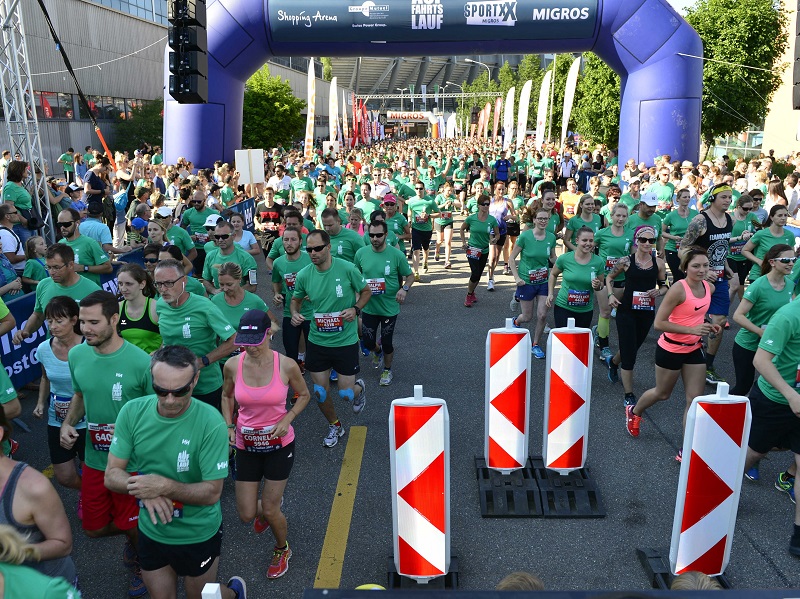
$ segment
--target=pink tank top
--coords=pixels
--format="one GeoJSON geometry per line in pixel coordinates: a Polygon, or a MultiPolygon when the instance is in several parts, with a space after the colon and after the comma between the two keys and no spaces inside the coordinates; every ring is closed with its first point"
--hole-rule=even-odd
{"type": "MultiPolygon", "coordinates": [[[[670,322],[678,325],[690,327],[697,326],[703,323],[711,302],[711,294],[709,284],[703,280],[705,294],[702,298],[695,297],[685,279],[681,279],[679,283],[683,285],[686,298],[685,301],[675,307],[669,317],[670,322]]],[[[657,344],[664,349],[674,353],[684,354],[693,352],[701,346],[700,342],[701,337],[697,335],[673,333],[662,333],[657,344]]]]}
{"type": "Polygon", "coordinates": [[[236,448],[253,452],[266,453],[278,449],[294,441],[294,428],[290,426],[286,435],[278,439],[268,439],[268,433],[286,414],[286,402],[288,387],[280,378],[280,364],[278,352],[273,351],[273,366],[272,379],[267,386],[253,387],[246,384],[243,378],[243,364],[246,354],[244,353],[234,359],[238,359],[237,374],[235,384],[235,397],[239,407],[238,419],[236,425],[236,448]]]}

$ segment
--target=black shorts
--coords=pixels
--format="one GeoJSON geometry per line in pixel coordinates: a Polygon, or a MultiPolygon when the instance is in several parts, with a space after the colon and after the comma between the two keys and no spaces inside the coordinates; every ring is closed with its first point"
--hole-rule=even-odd
{"type": "MultiPolygon", "coordinates": [[[[217,411],[221,411],[222,387],[221,387],[207,394],[193,394],[194,398],[204,403],[206,403],[214,407],[217,411]]],[[[216,368],[217,366],[210,364],[209,368],[216,368]]]]}
{"type": "Polygon", "coordinates": [[[683,365],[706,364],[705,354],[700,346],[691,352],[687,353],[674,353],[664,349],[657,343],[655,355],[655,362],[658,367],[670,370],[681,370],[683,365]]]}
{"type": "Polygon", "coordinates": [[[774,448],[789,448],[794,454],[800,454],[800,420],[792,411],[788,404],[780,404],[769,399],[761,390],[756,381],[751,390],[749,396],[752,414],[751,426],[748,446],[754,451],[764,455],[774,448]]]}
{"type": "Polygon", "coordinates": [[[507,233],[503,233],[498,236],[498,237],[495,244],[496,250],[498,253],[504,247],[507,237],[507,233]]]}
{"type": "Polygon", "coordinates": [[[727,261],[729,266],[733,272],[734,276],[738,276],[739,285],[743,286],[746,284],[747,278],[752,267],[753,263],[748,260],[741,261],[728,258],[727,261]]]}
{"type": "Polygon", "coordinates": [[[236,480],[243,482],[259,482],[263,479],[271,481],[282,481],[287,480],[292,469],[294,460],[295,442],[293,439],[289,444],[274,451],[266,453],[245,451],[237,448],[236,453],[236,480]]]}
{"type": "Polygon", "coordinates": [[[139,529],[138,534],[138,552],[141,569],[145,571],[154,571],[168,566],[172,568],[178,576],[198,577],[206,573],[212,566],[216,558],[220,556],[223,529],[221,525],[219,529],[210,539],[198,543],[169,545],[151,539],[139,529]]]}
{"type": "Polygon", "coordinates": [[[306,355],[305,366],[308,371],[314,373],[320,373],[332,369],[342,375],[349,376],[357,374],[360,370],[359,359],[359,343],[357,342],[351,345],[334,347],[330,347],[318,345],[308,340],[306,355]]]}
{"type": "Polygon", "coordinates": [[[77,456],[80,460],[82,464],[85,460],[85,441],[87,429],[85,428],[77,429],[78,438],[71,449],[66,449],[60,445],[60,427],[54,426],[48,426],[47,429],[49,453],[52,464],[60,464],[70,462],[77,456]]]}
{"type": "Polygon", "coordinates": [[[515,237],[519,236],[521,231],[519,222],[508,222],[506,226],[506,234],[510,237],[515,237]]]}
{"type": "Polygon", "coordinates": [[[423,231],[411,228],[412,251],[423,249],[427,251],[429,249],[432,236],[432,231],[423,231]]]}

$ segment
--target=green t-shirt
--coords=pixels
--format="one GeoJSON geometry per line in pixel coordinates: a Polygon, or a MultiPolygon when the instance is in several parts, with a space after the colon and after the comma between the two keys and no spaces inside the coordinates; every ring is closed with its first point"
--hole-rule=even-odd
{"type": "MultiPolygon", "coordinates": [[[[759,259],[763,259],[769,249],[776,245],[782,244],[786,244],[793,248],[795,244],[795,235],[785,227],[782,237],[775,237],[768,228],[757,231],[749,240],[754,246],[753,254],[759,259]]],[[[754,262],[747,279],[752,282],[761,276],[760,266],[754,262]]]]}
{"type": "MultiPolygon", "coordinates": [[[[110,260],[98,242],[92,238],[85,235],[79,235],[76,239],[69,241],[63,238],[59,241],[73,248],[75,257],[73,261],[77,264],[92,266],[104,264],[110,260]]],[[[80,275],[100,285],[100,277],[97,273],[83,272],[79,272],[80,275]]]]}
{"type": "Polygon", "coordinates": [[[62,166],[64,172],[74,172],[74,159],[72,155],[68,153],[63,153],[57,160],[62,166]]]}
{"type": "Polygon", "coordinates": [[[604,272],[605,263],[599,256],[592,254],[587,264],[577,264],[575,252],[563,254],[557,258],[555,265],[561,270],[562,282],[555,303],[559,306],[573,312],[583,313],[592,311],[594,294],[591,282],[596,276],[601,276],[604,272]]]}
{"type": "Polygon", "coordinates": [[[172,226],[166,231],[165,235],[170,243],[178,247],[185,256],[193,249],[195,249],[195,245],[190,236],[185,229],[177,226],[172,226]]]}
{"type": "Polygon", "coordinates": [[[387,216],[386,222],[388,231],[393,232],[398,239],[398,249],[405,253],[406,250],[405,241],[399,238],[405,234],[405,230],[408,225],[408,221],[402,213],[396,212],[394,216],[390,217],[387,216]]]}
{"type": "MultiPolygon", "coordinates": [[[[752,233],[756,230],[756,226],[760,226],[760,222],[757,216],[750,211],[743,220],[738,220],[732,216],[733,226],[731,234],[731,239],[741,237],[744,231],[746,230],[752,233]]],[[[747,240],[738,239],[740,240],[730,242],[727,258],[739,262],[747,260],[742,254],[742,250],[747,243],[747,240]]]]}
{"type": "MultiPolygon", "coordinates": [[[[110,451],[117,457],[135,462],[139,473],[158,475],[183,484],[190,484],[227,478],[229,445],[227,427],[221,414],[213,407],[193,398],[187,410],[181,416],[170,418],[161,416],[157,410],[158,399],[154,394],[127,403],[119,413],[110,451]]],[[[210,505],[183,504],[173,501],[173,519],[168,523],[153,524],[146,508],[140,507],[139,529],[150,538],[167,545],[184,545],[205,542],[216,534],[222,522],[220,500],[210,505]]]]}
{"type": "MultiPolygon", "coordinates": [[[[241,319],[244,313],[253,309],[260,310],[267,312],[268,308],[263,300],[255,294],[245,290],[243,300],[237,305],[233,306],[227,303],[225,294],[221,293],[214,295],[210,300],[219,308],[226,320],[234,329],[238,328],[241,319]]],[[[228,360],[230,356],[225,356],[218,361],[223,364],[228,360]]]]}
{"type": "MultiPolygon", "coordinates": [[[[662,220],[662,226],[668,228],[668,233],[672,235],[683,237],[687,231],[689,222],[699,213],[693,209],[689,209],[688,213],[686,217],[681,217],[676,209],[672,211],[662,220]]],[[[680,249],[680,241],[669,239],[666,242],[665,249],[674,252],[680,249]]]]}
{"type": "MultiPolygon", "coordinates": [[[[600,230],[595,237],[595,243],[598,250],[598,254],[604,263],[604,272],[607,274],[611,271],[619,258],[630,255],[632,251],[634,234],[633,229],[625,227],[621,236],[615,236],[612,231],[611,227],[607,227],[600,230]]],[[[625,281],[625,272],[623,271],[616,277],[615,281],[625,281]]]]}
{"type": "Polygon", "coordinates": [[[396,300],[396,295],[401,287],[401,281],[412,272],[404,253],[397,249],[388,245],[379,253],[371,246],[361,248],[356,254],[354,264],[363,275],[372,293],[371,297],[362,312],[376,316],[387,317],[398,315],[400,311],[400,305],[396,300]]]}
{"type": "Polygon", "coordinates": [[[27,259],[23,273],[23,277],[38,281],[42,281],[44,279],[49,277],[44,260],[43,258],[27,259]]]}
{"type": "Polygon", "coordinates": [[[453,212],[455,209],[454,203],[456,198],[452,193],[449,197],[445,197],[442,193],[436,196],[435,201],[439,209],[440,218],[436,218],[436,223],[440,225],[453,224],[453,212]]]}
{"type": "Polygon", "coordinates": [[[107,464],[107,456],[113,433],[113,426],[123,405],[136,398],[152,393],[152,384],[150,370],[150,355],[128,341],[123,341],[122,347],[111,354],[98,354],[93,347],[84,343],[73,347],[68,353],[68,362],[74,391],[82,394],[85,408],[87,427],[85,463],[93,469],[104,471],[107,464]]]}
{"type": "Polygon", "coordinates": [[[462,169],[456,168],[453,172],[453,182],[456,183],[465,184],[468,177],[469,172],[466,167],[462,169]]]}
{"type": "Polygon", "coordinates": [[[18,184],[11,181],[7,181],[2,190],[2,200],[11,202],[19,209],[32,209],[32,198],[30,193],[25,188],[18,184]]]}
{"type": "Polygon", "coordinates": [[[469,230],[468,247],[479,249],[484,252],[488,251],[491,239],[497,234],[499,234],[499,226],[497,220],[490,213],[485,220],[481,221],[476,214],[471,214],[464,220],[469,230]]]}
{"type": "MultiPolygon", "coordinates": [[[[222,313],[209,298],[189,293],[188,298],[180,307],[174,308],[161,299],[157,302],[156,308],[159,319],[159,325],[165,345],[182,345],[193,351],[200,358],[217,348],[220,340],[224,342],[234,334],[235,330],[228,322],[222,313]]],[[[204,395],[219,389],[222,384],[222,372],[218,365],[212,364],[201,369],[198,383],[194,391],[196,395],[204,395]]]]}
{"type": "Polygon", "coordinates": [[[0,562],[0,574],[3,578],[5,587],[4,594],[4,599],[79,599],[83,596],[68,581],[61,577],[52,578],[28,566],[0,562]]]}
{"type": "Polygon", "coordinates": [[[163,156],[160,154],[154,154],[151,158],[151,164],[156,165],[162,164],[163,162],[163,156]]]}
{"type": "Polygon", "coordinates": [[[208,294],[203,284],[196,278],[186,276],[186,289],[189,293],[199,295],[206,298],[208,294]]]}
{"type": "Polygon", "coordinates": [[[629,208],[629,213],[630,215],[634,214],[638,207],[641,202],[641,193],[639,197],[635,198],[629,193],[624,193],[619,199],[619,203],[621,203],[629,208]]]}
{"type": "Polygon", "coordinates": [[[185,228],[188,224],[190,234],[199,235],[194,243],[196,248],[202,248],[207,240],[203,237],[207,234],[205,227],[205,223],[208,217],[214,215],[219,215],[218,211],[207,207],[200,211],[193,207],[184,211],[181,220],[181,226],[185,228]]]}
{"type": "Polygon", "coordinates": [[[431,215],[440,213],[439,208],[434,200],[428,196],[423,197],[425,198],[414,197],[406,202],[406,209],[413,229],[420,231],[432,231],[432,226],[431,215]]]}
{"type": "Polygon", "coordinates": [[[584,226],[590,228],[596,234],[600,230],[602,223],[600,215],[592,213],[592,220],[589,222],[585,221],[581,216],[577,215],[571,218],[567,222],[566,229],[573,232],[571,239],[574,241],[578,230],[584,226]]]}
{"type": "MultiPolygon", "coordinates": [[[[283,242],[282,237],[278,237],[273,243],[271,247],[267,257],[274,260],[281,256],[285,255],[285,250],[283,242]]],[[[301,233],[301,246],[300,251],[305,253],[306,246],[306,242],[307,234],[301,233]]]]}
{"type": "MultiPolygon", "coordinates": [[[[794,288],[794,282],[789,276],[785,277],[785,285],[783,290],[777,291],[773,288],[768,277],[760,277],[747,287],[743,297],[753,304],[746,316],[755,326],[765,328],[778,309],[791,302],[794,288]]],[[[735,339],[736,343],[747,350],[756,352],[761,337],[742,327],[737,333],[735,339]]]]}
{"type": "Polygon", "coordinates": [[[545,231],[545,237],[541,240],[536,239],[532,228],[522,232],[516,241],[516,245],[520,248],[518,272],[520,277],[526,284],[537,285],[547,284],[549,273],[549,261],[551,250],[556,246],[556,237],[550,231],[545,231]]]}
{"type": "Polygon", "coordinates": [[[649,226],[654,228],[656,232],[656,237],[660,239],[662,232],[662,219],[656,214],[654,214],[646,220],[641,218],[638,212],[631,215],[629,218],[626,226],[632,230],[635,234],[638,227],[645,226],[649,226]]]}
{"type": "Polygon", "coordinates": [[[314,191],[314,184],[313,180],[309,177],[296,177],[291,180],[290,186],[293,191],[295,198],[302,191],[314,191]]]}
{"type": "Polygon", "coordinates": [[[43,314],[48,303],[54,297],[62,295],[68,296],[78,302],[92,292],[101,290],[100,286],[87,278],[80,277],[76,283],[70,286],[63,286],[57,283],[51,278],[48,277],[40,281],[36,288],[36,295],[34,311],[43,314]]]}
{"type": "Polygon", "coordinates": [[[381,203],[379,200],[371,199],[366,200],[362,199],[353,206],[362,210],[363,216],[366,223],[370,222],[372,213],[376,211],[381,209],[381,203]]]}
{"type": "Polygon", "coordinates": [[[235,191],[232,187],[224,186],[220,190],[220,201],[224,207],[229,206],[233,201],[235,195],[235,191]]]}
{"type": "Polygon", "coordinates": [[[325,347],[343,347],[358,342],[358,319],[348,322],[341,317],[341,311],[355,306],[355,294],[367,287],[365,279],[352,263],[343,259],[332,257],[332,265],[325,271],[320,271],[312,264],[299,271],[296,277],[293,297],[302,299],[308,297],[312,304],[314,315],[311,323],[309,341],[325,347]]]}
{"type": "MultiPolygon", "coordinates": [[[[273,262],[272,279],[272,283],[281,283],[281,292],[284,297],[284,303],[283,318],[291,318],[290,302],[294,291],[294,286],[296,274],[306,266],[312,264],[310,257],[305,251],[301,251],[298,258],[293,261],[289,260],[285,252],[273,262]]],[[[302,304],[300,312],[309,322],[313,317],[313,308],[310,302],[306,301],[302,304]]]]}
{"type": "Polygon", "coordinates": [[[660,204],[661,203],[672,203],[673,198],[675,191],[675,186],[671,183],[661,184],[658,180],[647,187],[647,191],[655,194],[660,204]]]}
{"type": "Polygon", "coordinates": [[[238,245],[239,244],[233,243],[233,253],[224,256],[219,248],[207,253],[204,264],[202,279],[212,282],[215,288],[219,289],[219,265],[228,262],[233,262],[241,266],[242,274],[242,285],[247,284],[249,279],[249,273],[257,269],[256,261],[252,255],[238,245]]]}
{"type": "MultiPolygon", "coordinates": [[[[785,382],[795,389],[800,389],[800,381],[798,375],[800,364],[800,301],[794,301],[778,309],[772,317],[759,343],[758,347],[774,355],[772,362],[785,382]]],[[[788,401],[761,375],[757,383],[761,391],[771,400],[777,403],[787,405],[788,401]]]]}
{"type": "Polygon", "coordinates": [[[336,236],[330,235],[331,255],[345,260],[352,263],[356,252],[364,246],[361,237],[357,231],[342,227],[339,233],[336,236]]]}

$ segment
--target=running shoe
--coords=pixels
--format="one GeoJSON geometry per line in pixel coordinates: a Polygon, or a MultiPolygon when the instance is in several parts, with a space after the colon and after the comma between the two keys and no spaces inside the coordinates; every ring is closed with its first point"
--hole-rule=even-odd
{"type": "Polygon", "coordinates": [[[792,503],[796,503],[794,489],[795,477],[787,476],[785,472],[781,472],[778,477],[775,483],[775,488],[779,490],[788,494],[790,499],[792,503]]]}
{"type": "Polygon", "coordinates": [[[437,262],[439,262],[440,261],[439,254],[438,252],[435,252],[434,256],[434,260],[437,262]]]}
{"type": "Polygon", "coordinates": [[[147,589],[142,578],[140,567],[137,564],[132,573],[129,585],[128,594],[129,597],[141,597],[147,594],[147,589]]]}
{"type": "Polygon", "coordinates": [[[377,352],[373,352],[372,357],[372,364],[375,369],[380,368],[383,364],[383,354],[382,350],[377,352]]]}
{"type": "Polygon", "coordinates": [[[516,317],[512,318],[512,327],[515,328],[521,328],[520,325],[517,324],[516,317]]]}
{"type": "Polygon", "coordinates": [[[682,448],[681,450],[678,450],[676,457],[675,455],[675,460],[680,463],[682,463],[682,448]]]}
{"type": "Polygon", "coordinates": [[[608,380],[612,383],[616,384],[619,380],[618,365],[614,364],[613,359],[609,351],[609,355],[603,359],[608,369],[608,380]]]}
{"type": "Polygon", "coordinates": [[[516,293],[514,293],[512,297],[512,299],[509,303],[509,307],[512,312],[515,313],[519,311],[520,305],[520,303],[516,295],[516,293]]]}
{"type": "Polygon", "coordinates": [[[749,480],[754,481],[758,481],[760,478],[759,465],[757,462],[753,467],[745,471],[744,476],[749,480]]]}
{"type": "Polygon", "coordinates": [[[635,395],[632,393],[626,393],[624,397],[624,406],[635,406],[637,401],[635,395]]]}
{"type": "Polygon", "coordinates": [[[388,386],[392,382],[393,378],[393,372],[389,369],[384,369],[379,382],[380,386],[388,386]]]}
{"type": "Polygon", "coordinates": [[[446,262],[444,265],[444,268],[447,269],[451,269],[452,267],[451,263],[450,262],[446,262]]]}
{"type": "Polygon", "coordinates": [[[626,426],[629,433],[632,437],[639,437],[641,417],[634,414],[633,411],[634,406],[625,406],[626,418],[626,426]]]}
{"type": "Polygon", "coordinates": [[[612,318],[616,318],[617,314],[617,310],[615,307],[611,312],[611,316],[612,318]]]}
{"type": "Polygon", "coordinates": [[[236,599],[246,599],[246,584],[242,577],[236,576],[232,576],[228,581],[226,585],[229,588],[234,591],[236,595],[236,599]]]}
{"type": "Polygon", "coordinates": [[[253,529],[256,534],[261,534],[270,528],[270,524],[266,518],[262,516],[256,516],[253,523],[253,529]]]}
{"type": "Polygon", "coordinates": [[[353,412],[357,414],[362,411],[366,404],[366,394],[365,383],[363,379],[358,379],[354,382],[361,386],[361,392],[354,398],[352,406],[353,412]]]}
{"type": "Polygon", "coordinates": [[[607,346],[600,349],[600,359],[601,361],[605,361],[613,356],[612,351],[611,353],[610,347],[607,346]]]}
{"type": "Polygon", "coordinates": [[[489,279],[487,283],[487,290],[489,291],[493,291],[495,290],[495,286],[494,281],[493,279],[489,279]]]}
{"type": "Polygon", "coordinates": [[[550,327],[546,325],[543,330],[543,334],[548,334],[550,333],[552,329],[550,327]]]}
{"type": "Polygon", "coordinates": [[[469,294],[469,292],[466,296],[465,303],[464,301],[464,306],[470,308],[477,301],[475,297],[475,294],[469,294]]]}
{"type": "Polygon", "coordinates": [[[340,437],[344,436],[345,432],[344,428],[341,425],[329,424],[329,431],[327,435],[323,440],[323,445],[326,447],[331,448],[338,444],[338,440],[340,437]]]}
{"type": "Polygon", "coordinates": [[[506,275],[512,275],[511,270],[508,264],[505,264],[504,267],[503,274],[506,275]]]}
{"type": "Polygon", "coordinates": [[[711,368],[707,368],[706,373],[706,382],[709,384],[715,385],[721,382],[726,382],[726,379],[718,375],[713,367],[711,368]]]}
{"type": "Polygon", "coordinates": [[[123,549],[123,565],[127,568],[133,570],[138,566],[138,555],[133,545],[127,537],[123,549]]]}
{"type": "Polygon", "coordinates": [[[420,282],[420,277],[419,273],[415,273],[414,276],[415,283],[416,282],[420,282]]]}
{"type": "Polygon", "coordinates": [[[428,270],[429,270],[427,261],[423,263],[423,269],[427,274],[428,270]]]}
{"type": "Polygon", "coordinates": [[[334,382],[338,381],[338,373],[333,369],[331,369],[329,380],[332,382],[334,382]]]}
{"type": "Polygon", "coordinates": [[[545,353],[539,345],[538,344],[532,346],[532,355],[537,359],[543,359],[546,357],[545,353]]]}
{"type": "Polygon", "coordinates": [[[272,560],[268,568],[267,574],[267,578],[274,579],[281,577],[288,571],[289,561],[292,556],[292,552],[287,541],[287,543],[284,549],[274,548],[273,553],[272,560]]]}
{"type": "Polygon", "coordinates": [[[363,339],[359,341],[360,350],[363,356],[366,357],[370,355],[370,350],[365,347],[363,339]]]}

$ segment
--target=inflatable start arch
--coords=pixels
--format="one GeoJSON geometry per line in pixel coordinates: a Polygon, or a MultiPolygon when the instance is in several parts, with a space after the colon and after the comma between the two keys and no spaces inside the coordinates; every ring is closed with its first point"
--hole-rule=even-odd
{"type": "MultiPolygon", "coordinates": [[[[664,0],[209,0],[207,7],[209,103],[183,106],[167,96],[165,100],[164,150],[167,162],[184,155],[198,166],[211,166],[215,159],[233,160],[235,150],[241,147],[244,82],[271,56],[398,56],[594,52],[622,77],[619,153],[621,161],[632,157],[650,164],[657,155],[668,154],[674,159],[697,161],[699,152],[702,81],[702,60],[680,56],[678,52],[702,57],[702,42],[692,27],[664,0]]],[[[165,83],[169,75],[165,60],[165,83]]]]}

